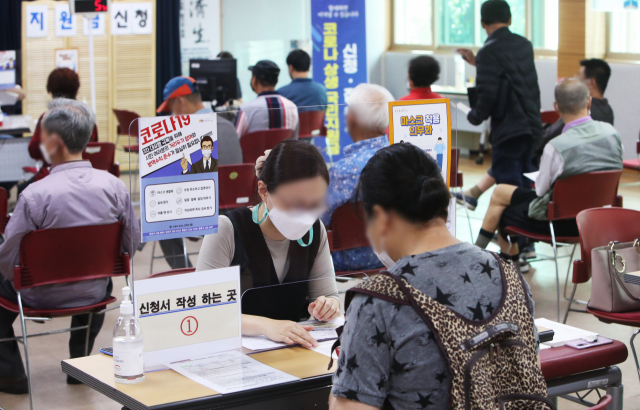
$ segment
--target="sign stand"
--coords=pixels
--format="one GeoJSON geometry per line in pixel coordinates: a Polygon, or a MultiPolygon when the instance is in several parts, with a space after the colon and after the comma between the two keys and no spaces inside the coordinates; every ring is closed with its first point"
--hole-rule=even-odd
{"type": "Polygon", "coordinates": [[[94,56],[93,32],[93,28],[91,20],[95,15],[87,14],[83,16],[85,20],[86,19],[89,26],[89,57],[90,79],[91,108],[95,114],[96,112],[96,107],[95,84],[94,56]]]}

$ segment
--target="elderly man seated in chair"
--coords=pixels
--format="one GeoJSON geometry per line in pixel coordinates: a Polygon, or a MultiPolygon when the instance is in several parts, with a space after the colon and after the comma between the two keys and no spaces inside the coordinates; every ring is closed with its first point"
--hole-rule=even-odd
{"type": "MultiPolygon", "coordinates": [[[[122,250],[132,256],[140,239],[139,225],[126,187],[122,181],[105,171],[94,169],[89,161],[82,161],[82,153],[89,140],[96,121],[95,115],[86,104],[74,100],[59,98],[52,101],[42,120],[42,141],[40,148],[47,161],[52,164],[51,173],[47,178],[29,185],[19,196],[14,212],[6,228],[6,240],[0,247],[0,296],[17,304],[17,293],[13,286],[14,266],[20,265],[20,247],[23,237],[34,230],[110,224],[120,221],[122,225],[122,250]]],[[[100,302],[111,294],[112,287],[111,278],[106,278],[23,289],[20,293],[24,306],[39,309],[58,309],[80,307],[100,302]]],[[[0,342],[0,392],[15,394],[28,394],[28,384],[17,342],[0,342]]],[[[18,315],[0,307],[0,339],[15,337],[12,324],[18,315]]],[[[71,332],[69,346],[71,358],[84,356],[86,329],[71,332]]],[[[104,315],[94,315],[89,331],[89,351],[104,322],[104,315]]],[[[89,314],[72,316],[71,327],[87,326],[89,319],[89,314]]],[[[71,384],[80,383],[69,376],[67,382],[71,384]]],[[[76,255],[68,255],[71,263],[76,255]]]]}
{"type": "MultiPolygon", "coordinates": [[[[593,120],[590,116],[591,98],[587,87],[580,79],[569,78],[556,85],[554,107],[565,124],[561,135],[549,142],[544,149],[539,172],[535,182],[535,190],[502,184],[497,186],[493,193],[476,245],[485,249],[498,229],[498,241],[504,256],[516,260],[519,252],[517,243],[510,244],[507,240],[505,230],[506,226],[514,226],[528,231],[545,235],[551,235],[546,211],[551,198],[554,183],[558,180],[590,172],[622,169],[622,144],[620,136],[613,126],[607,123],[593,120]]],[[[554,231],[557,236],[579,236],[575,219],[554,221],[554,231]]],[[[529,270],[529,266],[521,263],[521,269],[524,274],[529,270]]]]}

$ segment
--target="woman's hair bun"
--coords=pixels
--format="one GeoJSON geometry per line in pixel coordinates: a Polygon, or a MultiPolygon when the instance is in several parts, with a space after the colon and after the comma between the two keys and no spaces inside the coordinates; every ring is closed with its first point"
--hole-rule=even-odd
{"type": "Polygon", "coordinates": [[[375,204],[389,210],[394,210],[408,220],[415,223],[424,223],[436,218],[447,219],[450,193],[441,175],[441,171],[435,160],[423,150],[409,143],[391,145],[380,150],[368,161],[361,174],[358,189],[357,199],[362,201],[365,211],[370,214],[375,204]]]}

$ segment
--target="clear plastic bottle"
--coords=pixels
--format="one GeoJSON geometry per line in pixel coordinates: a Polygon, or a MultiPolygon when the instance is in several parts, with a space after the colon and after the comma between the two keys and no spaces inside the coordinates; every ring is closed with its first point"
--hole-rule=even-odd
{"type": "Polygon", "coordinates": [[[131,292],[129,286],[122,289],[123,295],[123,300],[120,307],[120,315],[113,331],[113,353],[115,381],[119,383],[130,384],[139,383],[145,379],[144,368],[144,355],[143,338],[140,326],[134,315],[134,311],[132,303],[129,297],[131,292]]]}

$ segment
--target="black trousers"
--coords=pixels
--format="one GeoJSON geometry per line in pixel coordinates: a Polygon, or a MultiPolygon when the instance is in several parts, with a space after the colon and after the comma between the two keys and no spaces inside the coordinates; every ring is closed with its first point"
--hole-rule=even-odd
{"type": "Polygon", "coordinates": [[[171,268],[172,269],[178,269],[188,267],[193,267],[190,261],[187,257],[188,266],[185,266],[184,249],[183,242],[182,238],[173,238],[175,239],[159,240],[160,246],[165,256],[165,259],[171,268]]]}
{"type": "MultiPolygon", "coordinates": [[[[25,375],[25,371],[18,346],[17,341],[0,343],[0,377],[14,378],[18,378],[25,375]]],[[[86,329],[70,332],[69,346],[70,358],[85,357],[85,351],[86,329]]],[[[0,339],[14,337],[13,323],[19,314],[11,312],[5,309],[0,307],[0,339]]],[[[95,339],[100,331],[104,322],[104,314],[101,315],[93,314],[91,325],[89,329],[89,353],[92,350],[95,339]]],[[[0,275],[0,296],[17,303],[17,293],[10,282],[0,275]]],[[[89,313],[80,315],[72,316],[71,323],[71,327],[87,326],[89,319],[89,313]]],[[[107,297],[111,295],[113,285],[110,279],[107,290],[107,297]]]]}

